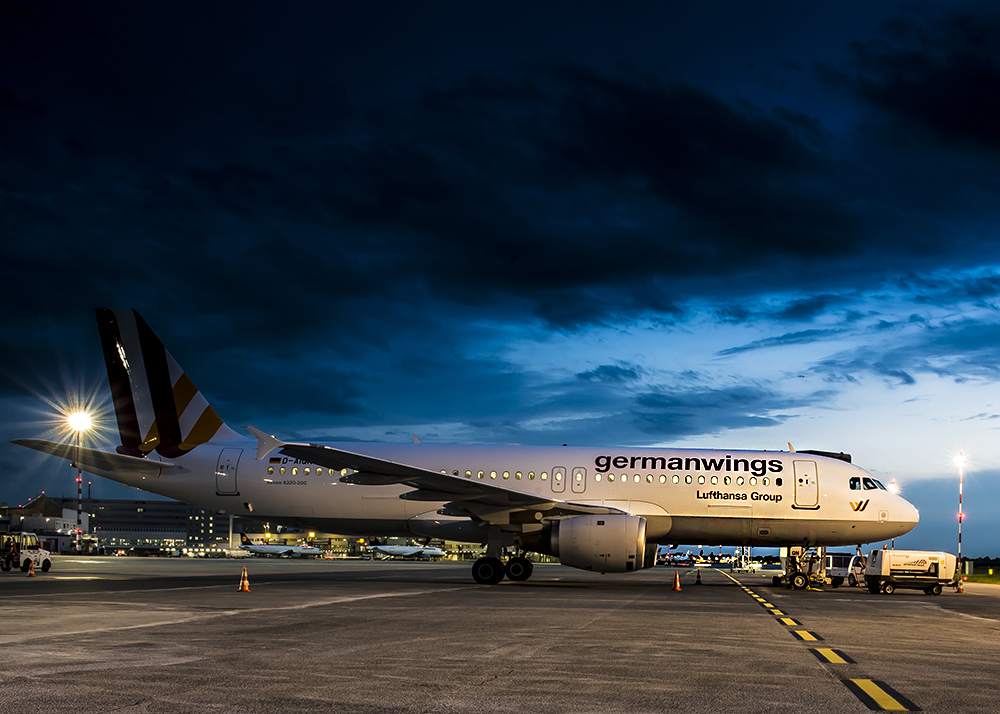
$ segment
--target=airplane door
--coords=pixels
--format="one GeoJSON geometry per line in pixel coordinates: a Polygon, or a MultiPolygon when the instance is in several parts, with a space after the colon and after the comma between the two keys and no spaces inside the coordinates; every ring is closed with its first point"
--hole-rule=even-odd
{"type": "Polygon", "coordinates": [[[572,479],[571,486],[572,492],[580,494],[585,492],[586,484],[587,469],[583,467],[574,467],[572,471],[572,479]]]}
{"type": "Polygon", "coordinates": [[[794,507],[808,509],[819,509],[819,495],[818,478],[816,462],[796,460],[793,463],[795,472],[794,507]]]}
{"type": "Polygon", "coordinates": [[[239,495],[237,488],[237,471],[238,465],[243,449],[231,448],[222,449],[219,459],[216,472],[217,486],[217,495],[239,495]]]}
{"type": "Polygon", "coordinates": [[[563,467],[554,467],[552,475],[552,488],[553,492],[560,493],[564,492],[566,487],[566,469],[563,467]]]}

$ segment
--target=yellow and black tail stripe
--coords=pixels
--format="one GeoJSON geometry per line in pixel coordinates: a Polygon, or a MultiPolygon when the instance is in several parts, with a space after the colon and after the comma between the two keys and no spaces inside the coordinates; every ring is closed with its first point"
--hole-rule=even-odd
{"type": "Polygon", "coordinates": [[[842,681],[858,698],[862,702],[871,710],[880,711],[922,711],[922,710],[884,682],[870,679],[846,679],[842,681]]]}
{"type": "Polygon", "coordinates": [[[155,449],[161,456],[172,458],[181,455],[221,434],[227,436],[236,436],[223,422],[136,310],[97,308],[96,314],[122,444],[117,451],[136,456],[145,456],[155,449]]]}

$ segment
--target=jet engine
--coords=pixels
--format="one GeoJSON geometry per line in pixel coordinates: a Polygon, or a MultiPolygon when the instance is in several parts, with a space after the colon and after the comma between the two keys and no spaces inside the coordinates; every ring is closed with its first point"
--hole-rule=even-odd
{"type": "Polygon", "coordinates": [[[526,550],[559,557],[562,564],[581,569],[605,573],[631,572],[643,568],[646,536],[646,520],[641,517],[623,514],[573,516],[553,521],[552,525],[536,533],[521,534],[519,541],[520,546],[526,550]]]}

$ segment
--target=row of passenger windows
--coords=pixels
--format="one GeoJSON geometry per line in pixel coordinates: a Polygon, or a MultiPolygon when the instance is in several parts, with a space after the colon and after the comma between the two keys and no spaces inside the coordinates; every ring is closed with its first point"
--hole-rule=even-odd
{"type": "MultiPolygon", "coordinates": [[[[593,480],[600,483],[604,478],[609,482],[629,483],[630,479],[633,483],[654,483],[657,479],[660,484],[667,483],[668,477],[661,473],[658,478],[653,475],[628,474],[596,473],[593,480]]],[[[769,477],[759,478],[753,475],[748,479],[742,476],[733,477],[728,475],[721,478],[722,485],[735,485],[769,486],[771,481],[769,477]]],[[[685,484],[697,483],[702,486],[707,482],[713,485],[719,485],[720,477],[716,475],[707,478],[703,475],[696,476],[687,475],[682,478],[685,484]]],[[[329,476],[348,474],[348,469],[337,470],[314,467],[315,475],[320,476],[327,470],[329,476]]],[[[510,471],[489,471],[488,478],[495,480],[499,478],[509,480],[512,475],[510,471]]],[[[551,478],[557,482],[564,480],[564,472],[554,471],[551,478]]],[[[579,483],[584,480],[584,473],[578,471],[573,474],[574,480],[579,483]]],[[[669,480],[674,484],[680,484],[682,477],[674,473],[669,480]]],[[[514,480],[522,480],[526,476],[520,470],[513,473],[514,480]]],[[[541,481],[549,481],[549,473],[544,471],[537,475],[541,481]]],[[[481,480],[487,477],[487,471],[478,471],[474,476],[481,480]]],[[[880,485],[876,486],[867,484],[873,479],[865,478],[865,488],[885,488],[880,485]]],[[[527,480],[536,480],[536,473],[528,471],[526,475],[527,480]]],[[[310,476],[312,469],[307,466],[302,469],[303,475],[310,476]]],[[[857,479],[851,478],[851,488],[856,490],[860,488],[860,484],[854,484],[857,479]]],[[[296,476],[299,472],[299,467],[291,467],[290,474],[296,476]]],[[[286,467],[281,465],[278,470],[279,475],[286,475],[286,467]]],[[[780,476],[774,479],[775,485],[780,487],[783,483],[780,476]]],[[[473,478],[473,471],[469,470],[463,472],[466,478],[473,478]]],[[[275,468],[271,465],[266,472],[272,476],[275,472],[275,468]]],[[[456,476],[462,475],[460,471],[455,470],[451,473],[456,476]]]]}
{"type": "MultiPolygon", "coordinates": [[[[629,475],[624,473],[619,475],[612,473],[595,473],[594,478],[595,482],[600,482],[605,478],[610,482],[628,483],[630,480],[635,483],[653,483],[657,480],[662,484],[667,483],[668,477],[664,474],[660,474],[658,478],[651,474],[642,475],[638,474],[629,475]]],[[[743,476],[736,476],[735,485],[743,485],[747,483],[751,486],[755,486],[759,483],[764,486],[770,486],[771,480],[768,476],[758,479],[755,475],[746,480],[743,476]]],[[[691,484],[696,480],[698,484],[702,485],[706,484],[706,476],[700,475],[696,478],[687,474],[683,479],[684,483],[691,484]]],[[[578,483],[583,481],[585,474],[580,471],[575,471],[572,478],[578,483]]],[[[721,478],[722,485],[730,485],[734,483],[734,478],[728,475],[721,478]]],[[[552,475],[553,480],[560,481],[564,479],[564,473],[555,470],[552,475]]],[[[707,480],[713,485],[718,485],[720,481],[720,476],[714,475],[707,480]]],[[[681,477],[675,473],[669,480],[676,485],[681,482],[681,477]]],[[[505,471],[499,476],[503,479],[511,479],[511,472],[505,471]]],[[[545,481],[549,479],[548,473],[543,471],[539,475],[540,480],[545,481]]],[[[492,471],[488,473],[490,479],[498,479],[498,471],[492,471]]],[[[535,472],[527,472],[527,481],[536,479],[535,472]]],[[[486,478],[486,472],[478,471],[475,478],[482,479],[486,478]]],[[[513,474],[515,480],[523,479],[523,473],[518,471],[513,474]]],[[[473,473],[470,469],[464,472],[465,478],[473,478],[473,473]]],[[[778,477],[773,480],[776,486],[782,486],[782,479],[778,477]]],[[[460,471],[454,470],[451,475],[460,476],[460,471]]]]}
{"type": "MultiPolygon", "coordinates": [[[[346,469],[344,469],[339,471],[334,469],[328,469],[329,476],[333,476],[337,474],[344,475],[348,474],[346,469]]],[[[319,467],[314,467],[315,475],[320,476],[324,475],[324,469],[319,467]]],[[[291,475],[298,475],[299,470],[298,467],[291,467],[291,475]]],[[[310,467],[303,467],[303,475],[310,475],[311,471],[310,467]]],[[[286,475],[286,467],[282,466],[278,470],[280,475],[286,475]]],[[[267,473],[272,476],[275,472],[274,466],[267,468],[267,473]]]]}

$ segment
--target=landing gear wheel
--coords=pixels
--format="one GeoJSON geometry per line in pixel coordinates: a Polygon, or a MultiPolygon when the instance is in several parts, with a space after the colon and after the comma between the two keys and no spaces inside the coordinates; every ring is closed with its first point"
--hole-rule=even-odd
{"type": "Polygon", "coordinates": [[[790,581],[793,588],[801,590],[806,588],[808,583],[807,579],[805,575],[801,573],[797,573],[792,576],[790,581]]]}
{"type": "Polygon", "coordinates": [[[504,577],[504,564],[499,558],[491,557],[482,557],[475,561],[472,568],[472,574],[475,581],[480,584],[494,585],[500,583],[504,577]]]}
{"type": "Polygon", "coordinates": [[[895,590],[895,585],[890,582],[886,582],[882,587],[882,592],[887,595],[891,595],[895,590]]]}
{"type": "Polygon", "coordinates": [[[524,557],[515,557],[508,560],[505,566],[505,573],[507,578],[512,581],[525,581],[529,579],[533,572],[533,565],[531,561],[524,557]]]}
{"type": "Polygon", "coordinates": [[[854,587],[858,585],[858,581],[853,573],[848,576],[848,584],[850,587],[854,587]]]}

